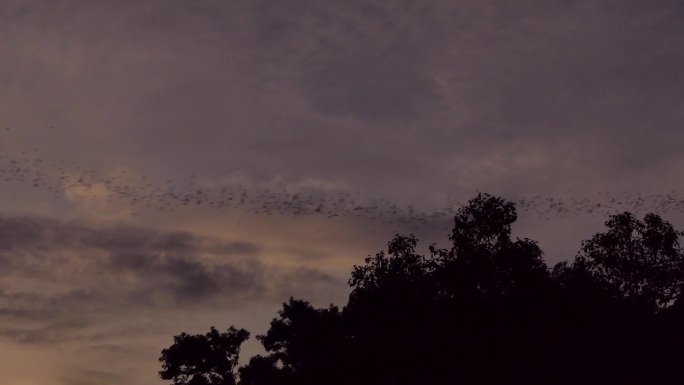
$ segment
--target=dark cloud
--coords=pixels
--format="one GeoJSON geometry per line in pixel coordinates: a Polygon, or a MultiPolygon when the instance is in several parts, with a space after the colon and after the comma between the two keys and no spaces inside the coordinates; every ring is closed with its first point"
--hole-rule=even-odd
{"type": "Polygon", "coordinates": [[[35,244],[45,239],[46,228],[43,224],[28,218],[14,218],[0,217],[0,249],[4,251],[10,251],[16,247],[31,244],[35,244]]]}
{"type": "MultiPolygon", "coordinates": [[[[302,298],[319,302],[321,298],[334,298],[339,297],[339,293],[335,293],[330,289],[339,290],[340,285],[339,283],[345,279],[341,279],[330,274],[315,269],[304,267],[299,267],[275,279],[274,283],[276,288],[275,293],[288,293],[287,297],[279,296],[273,299],[280,302],[289,297],[302,298]],[[337,285],[331,285],[332,282],[337,282],[337,285]]],[[[324,303],[322,305],[328,305],[324,303]]]]}
{"type": "Polygon", "coordinates": [[[431,21],[415,19],[426,15],[424,9],[398,2],[375,3],[352,1],[332,6],[305,0],[281,4],[270,1],[254,1],[251,16],[258,48],[268,47],[264,54],[268,59],[291,70],[290,74],[282,73],[300,86],[315,110],[320,113],[340,117],[349,116],[373,122],[398,120],[418,117],[427,111],[435,111],[441,102],[420,45],[426,37],[425,26],[431,21]]]}
{"type": "Polygon", "coordinates": [[[322,113],[340,116],[350,115],[375,121],[410,119],[421,116],[426,107],[441,103],[435,92],[435,86],[424,69],[420,67],[421,58],[418,50],[406,50],[400,47],[388,47],[378,52],[357,52],[318,62],[311,63],[302,79],[302,83],[311,97],[314,107],[322,113]]]}
{"type": "MultiPolygon", "coordinates": [[[[26,93],[26,99],[65,112],[78,103],[88,103],[87,130],[72,121],[59,132],[62,146],[87,147],[84,142],[105,144],[111,149],[92,156],[105,164],[125,153],[130,166],[164,175],[202,171],[208,179],[241,172],[261,181],[280,176],[292,181],[311,176],[343,180],[351,188],[395,195],[398,189],[417,195],[403,181],[410,177],[453,190],[458,187],[446,171],[452,154],[462,154],[477,163],[492,156],[490,149],[505,148],[513,140],[539,140],[552,152],[569,151],[586,154],[587,164],[577,160],[563,164],[551,158],[535,174],[550,178],[595,164],[617,164],[625,152],[648,153],[641,134],[648,126],[649,147],[676,157],[677,150],[667,144],[679,142],[684,66],[680,40],[684,36],[681,5],[671,1],[641,2],[525,1],[508,4],[492,2],[450,2],[358,1],[330,4],[305,0],[283,3],[261,0],[247,4],[178,2],[141,7],[134,2],[108,2],[97,7],[69,1],[48,7],[7,7],[5,33],[14,62],[6,70],[14,74],[11,88],[27,90],[31,84],[44,83],[49,90],[63,90],[65,95],[26,93]],[[382,175],[382,185],[368,182],[382,175]],[[28,45],[36,48],[28,53],[20,48],[28,45]],[[55,42],[71,49],[57,50],[55,42]]],[[[644,173],[662,168],[662,161],[650,158],[641,162],[644,173]]],[[[594,180],[604,179],[614,165],[590,170],[594,180]]],[[[502,176],[492,183],[509,184],[515,175],[502,176]]]]}
{"type": "Polygon", "coordinates": [[[69,222],[37,217],[0,217],[0,228],[4,241],[0,260],[3,267],[0,289],[0,334],[17,342],[49,344],[85,338],[93,333],[91,329],[101,317],[152,309],[191,309],[203,306],[245,306],[254,301],[277,302],[301,289],[314,287],[329,288],[340,284],[335,279],[312,268],[304,276],[298,269],[294,274],[276,265],[265,265],[256,258],[263,250],[259,245],[246,242],[228,242],[183,232],[166,232],[131,226],[91,226],[84,222],[69,222]]]}
{"type": "Polygon", "coordinates": [[[30,328],[14,326],[5,326],[0,329],[0,335],[22,344],[39,345],[51,345],[77,339],[79,340],[78,331],[82,330],[91,325],[89,320],[81,318],[72,318],[65,320],[54,320],[48,323],[44,326],[30,328]]]}
{"type": "Polygon", "coordinates": [[[208,297],[228,294],[234,296],[252,297],[252,292],[263,290],[264,283],[260,281],[259,272],[245,270],[231,266],[221,265],[210,268],[198,262],[183,258],[176,258],[170,257],[157,269],[162,275],[167,275],[169,281],[167,282],[176,299],[182,302],[196,302],[208,297]]]}
{"type": "Polygon", "coordinates": [[[256,254],[262,250],[259,246],[252,243],[244,242],[232,242],[230,243],[222,243],[215,246],[211,251],[220,254],[233,254],[252,255],[256,254]]]}
{"type": "Polygon", "coordinates": [[[176,254],[191,253],[197,250],[198,246],[196,237],[188,233],[175,232],[163,234],[147,229],[125,227],[121,227],[111,231],[89,231],[87,236],[81,240],[85,246],[115,250],[129,250],[142,251],[153,250],[156,252],[170,252],[176,254]]]}

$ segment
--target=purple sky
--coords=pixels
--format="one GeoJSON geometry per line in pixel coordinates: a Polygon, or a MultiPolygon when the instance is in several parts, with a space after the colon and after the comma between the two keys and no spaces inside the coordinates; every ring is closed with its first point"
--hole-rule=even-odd
{"type": "MultiPolygon", "coordinates": [[[[684,225],[684,4],[680,1],[372,1],[368,0],[132,1],[4,0],[0,5],[0,373],[9,385],[157,385],[158,355],[179,332],[204,333],[213,325],[223,330],[232,324],[260,334],[289,295],[311,300],[315,305],[345,304],[350,268],[382,249],[395,233],[415,233],[425,246],[434,241],[446,246],[453,209],[482,190],[520,203],[515,235],[538,240],[550,264],[573,256],[582,240],[601,230],[608,213],[627,209],[641,216],[652,209],[680,228],[684,225]]],[[[252,339],[244,355],[258,351],[252,339]]]]}

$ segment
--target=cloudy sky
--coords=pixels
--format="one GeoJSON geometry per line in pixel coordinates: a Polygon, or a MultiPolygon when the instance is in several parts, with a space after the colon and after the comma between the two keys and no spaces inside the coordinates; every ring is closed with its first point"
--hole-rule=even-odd
{"type": "MultiPolygon", "coordinates": [[[[383,248],[395,233],[415,233],[425,246],[433,241],[446,246],[452,212],[480,190],[518,202],[520,215],[514,235],[538,240],[550,264],[572,257],[582,241],[601,229],[608,212],[629,210],[639,215],[655,210],[681,229],[684,224],[684,154],[684,5],[680,0],[628,1],[456,1],[366,0],[135,1],[3,0],[0,7],[0,371],[8,385],[158,385],[159,354],[179,332],[204,333],[211,327],[241,326],[261,334],[288,296],[307,298],[317,306],[345,302],[351,267],[383,248]]],[[[244,353],[258,352],[253,341],[244,353]]]]}

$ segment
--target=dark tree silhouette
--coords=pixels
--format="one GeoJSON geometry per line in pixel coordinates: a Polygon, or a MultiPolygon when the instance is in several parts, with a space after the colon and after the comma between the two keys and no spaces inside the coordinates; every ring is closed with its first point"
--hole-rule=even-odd
{"type": "Polygon", "coordinates": [[[423,256],[415,253],[415,249],[418,242],[414,235],[406,236],[398,235],[388,243],[389,259],[383,251],[372,257],[365,258],[365,266],[354,266],[349,283],[354,290],[351,296],[352,300],[363,293],[368,292],[380,292],[389,290],[394,291],[401,287],[413,291],[424,287],[425,279],[434,269],[434,263],[423,256]]]}
{"type": "Polygon", "coordinates": [[[372,257],[366,258],[364,266],[355,266],[348,284],[353,288],[349,297],[349,301],[344,310],[345,329],[350,352],[354,352],[355,358],[350,364],[351,371],[356,374],[354,383],[364,384],[381,383],[392,384],[409,383],[418,380],[424,373],[420,368],[427,358],[430,343],[424,321],[431,318],[430,312],[433,307],[434,295],[434,285],[431,278],[435,267],[434,261],[416,253],[417,240],[412,236],[397,236],[388,243],[388,254],[381,252],[372,257]]]}
{"type": "Polygon", "coordinates": [[[606,223],[609,231],[595,235],[589,240],[584,242],[575,262],[611,290],[616,297],[656,309],[668,306],[680,295],[684,281],[684,256],[678,240],[683,233],[674,229],[672,225],[654,214],[647,214],[643,222],[638,220],[629,212],[611,216],[606,223]]]}
{"type": "MultiPolygon", "coordinates": [[[[684,381],[681,347],[684,343],[684,257],[678,241],[682,233],[653,213],[638,221],[629,212],[609,217],[606,233],[598,233],[583,243],[573,262],[561,262],[549,270],[537,243],[527,238],[511,239],[512,226],[518,217],[513,203],[481,193],[456,213],[448,249],[430,245],[428,256],[417,252],[418,240],[413,236],[396,235],[388,244],[387,249],[365,259],[365,264],[353,267],[349,283],[351,290],[347,306],[316,309],[308,301],[289,298],[265,334],[257,336],[267,354],[254,356],[239,372],[241,385],[385,384],[406,385],[433,383],[481,384],[676,383],[684,381]]],[[[239,347],[249,333],[231,328],[224,338],[214,328],[205,336],[177,335],[174,346],[162,352],[162,379],[173,379],[177,385],[234,384],[239,347]]]]}
{"type": "Polygon", "coordinates": [[[290,298],[289,302],[283,304],[283,308],[279,313],[280,317],[272,320],[270,328],[266,334],[257,336],[270,356],[272,360],[281,366],[283,372],[292,374],[293,383],[302,384],[317,384],[321,383],[332,384],[340,383],[346,373],[346,369],[339,360],[349,357],[343,353],[344,345],[344,333],[342,329],[342,318],[339,309],[332,305],[324,309],[316,309],[307,302],[290,298]]]}
{"type": "Polygon", "coordinates": [[[367,258],[365,266],[355,266],[350,283],[353,289],[343,313],[361,362],[368,362],[359,371],[377,374],[368,383],[410,384],[456,378],[462,381],[476,381],[488,376],[499,380],[520,375],[520,370],[532,371],[535,360],[524,361],[529,348],[520,343],[543,322],[542,310],[553,283],[537,243],[528,239],[510,239],[511,225],[517,218],[514,205],[501,199],[481,193],[458,212],[450,239],[454,243],[450,249],[440,249],[431,244],[429,257],[416,254],[417,240],[412,236],[407,237],[398,235],[388,244],[388,256],[381,252],[372,258],[367,258]],[[491,372],[492,360],[498,360],[499,372],[491,372]],[[497,357],[487,352],[496,351],[497,357]]]}
{"type": "MultiPolygon", "coordinates": [[[[560,324],[571,337],[563,343],[577,354],[586,358],[579,364],[591,380],[615,383],[664,383],[665,379],[684,378],[672,359],[675,346],[672,341],[682,342],[682,335],[674,325],[675,320],[684,321],[682,314],[676,311],[664,312],[680,297],[684,277],[682,252],[678,240],[682,233],[655,214],[646,214],[643,223],[628,212],[611,216],[606,222],[607,232],[597,234],[585,241],[572,264],[566,262],[555,265],[553,273],[554,278],[563,289],[560,300],[568,322],[560,324]]],[[[673,356],[683,358],[680,353],[673,356]]]]}
{"type": "Polygon", "coordinates": [[[241,344],[249,338],[249,332],[243,329],[237,329],[232,326],[223,334],[213,327],[204,335],[191,335],[184,333],[174,337],[174,344],[170,347],[163,350],[159,360],[162,364],[162,370],[158,373],[163,380],[172,380],[174,385],[236,385],[236,372],[241,344]]]}
{"type": "Polygon", "coordinates": [[[548,269],[542,258],[543,254],[536,242],[526,238],[513,241],[510,237],[512,231],[511,226],[518,217],[513,204],[502,199],[484,194],[480,194],[470,201],[468,205],[459,210],[455,218],[455,226],[449,238],[453,243],[451,250],[431,248],[431,252],[437,257],[440,267],[439,272],[443,277],[437,280],[443,286],[443,294],[450,298],[464,297],[468,298],[505,296],[521,290],[531,294],[542,287],[537,286],[548,282],[549,276],[548,269]]]}

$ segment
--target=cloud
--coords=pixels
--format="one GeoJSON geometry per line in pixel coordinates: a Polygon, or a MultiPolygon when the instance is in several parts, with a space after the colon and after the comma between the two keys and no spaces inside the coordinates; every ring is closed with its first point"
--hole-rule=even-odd
{"type": "Polygon", "coordinates": [[[373,121],[412,119],[422,116],[423,108],[440,103],[439,99],[435,92],[435,86],[424,69],[420,65],[420,56],[417,51],[396,47],[386,47],[380,51],[348,53],[312,64],[303,76],[302,83],[311,98],[313,107],[321,113],[339,116],[349,115],[373,121]]]}
{"type": "MultiPolygon", "coordinates": [[[[325,3],[303,0],[284,3],[260,0],[246,4],[173,2],[142,7],[134,2],[111,2],[95,5],[75,1],[57,5],[7,6],[4,40],[12,62],[3,63],[9,87],[18,91],[5,101],[11,111],[7,122],[25,128],[20,135],[62,154],[71,153],[97,167],[130,167],[145,173],[178,179],[201,170],[204,178],[220,180],[239,171],[259,183],[280,176],[288,183],[309,178],[328,180],[366,194],[394,194],[396,199],[420,195],[423,184],[440,185],[432,190],[460,191],[448,163],[455,155],[473,160],[475,164],[487,163],[492,150],[516,140],[534,140],[553,151],[582,153],[575,163],[558,165],[554,159],[534,172],[558,179],[557,167],[581,170],[597,183],[636,164],[640,176],[660,170],[678,156],[683,78],[681,7],[673,1],[604,3],[585,1],[518,2],[509,4],[476,1],[415,3],[402,1],[325,3]],[[42,127],[45,117],[58,121],[58,134],[42,127]],[[26,108],[30,105],[42,105],[40,115],[26,108]],[[415,187],[405,185],[407,179],[416,180],[415,187]]],[[[96,200],[89,206],[107,216],[116,214],[96,200]]],[[[509,180],[492,174],[491,184],[506,185],[509,180]]],[[[534,188],[540,181],[525,183],[534,188]]]]}
{"type": "Polygon", "coordinates": [[[77,221],[68,222],[40,217],[0,217],[0,290],[0,335],[22,343],[37,343],[48,344],[80,339],[103,332],[98,324],[104,318],[143,311],[161,311],[202,308],[208,306],[244,307],[256,303],[272,303],[311,287],[331,289],[339,284],[336,279],[313,268],[302,270],[261,262],[262,246],[244,241],[232,242],[178,231],[166,232],[131,226],[96,226],[77,221]]]}
{"type": "Polygon", "coordinates": [[[290,81],[302,94],[317,113],[325,115],[356,118],[375,123],[379,121],[395,121],[420,117],[427,111],[434,111],[441,103],[437,88],[425,63],[421,46],[426,36],[425,26],[429,21],[415,23],[411,16],[417,9],[397,2],[371,4],[367,2],[353,1],[333,5],[302,0],[285,4],[263,1],[254,1],[250,14],[254,33],[255,47],[261,47],[263,56],[288,70],[280,73],[280,81],[290,81]]]}

